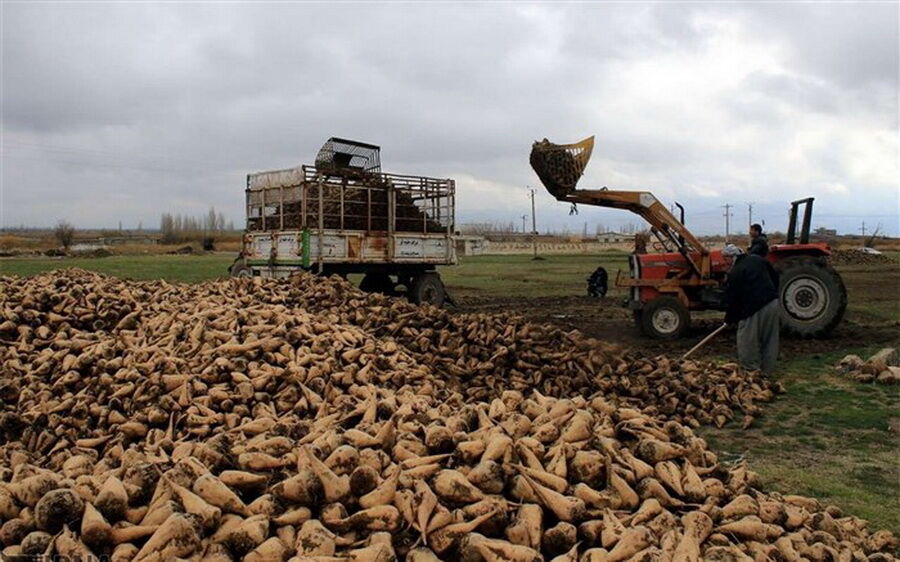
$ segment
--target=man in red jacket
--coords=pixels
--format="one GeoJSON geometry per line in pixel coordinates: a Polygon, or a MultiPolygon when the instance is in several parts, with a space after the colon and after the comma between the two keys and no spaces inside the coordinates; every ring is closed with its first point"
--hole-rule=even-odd
{"type": "Polygon", "coordinates": [[[767,374],[771,374],[774,370],[779,348],[780,314],[778,274],[767,260],[755,254],[746,255],[734,245],[727,245],[721,254],[730,265],[726,283],[726,313],[725,322],[730,325],[737,325],[737,344],[739,361],[744,368],[750,370],[760,369],[767,374]]]}

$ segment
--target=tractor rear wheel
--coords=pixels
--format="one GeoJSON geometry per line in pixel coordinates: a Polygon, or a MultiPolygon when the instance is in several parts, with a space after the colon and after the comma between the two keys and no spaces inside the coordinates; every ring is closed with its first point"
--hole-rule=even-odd
{"type": "Polygon", "coordinates": [[[801,337],[818,337],[826,335],[842,320],[847,304],[847,295],[845,286],[839,274],[823,260],[810,257],[793,257],[778,262],[774,265],[780,275],[780,296],[782,324],[786,332],[801,337]]]}
{"type": "Polygon", "coordinates": [[[640,327],[645,335],[658,339],[670,340],[679,338],[686,332],[690,323],[690,315],[688,310],[677,297],[670,296],[660,296],[647,303],[635,318],[640,320],[640,327]]]}

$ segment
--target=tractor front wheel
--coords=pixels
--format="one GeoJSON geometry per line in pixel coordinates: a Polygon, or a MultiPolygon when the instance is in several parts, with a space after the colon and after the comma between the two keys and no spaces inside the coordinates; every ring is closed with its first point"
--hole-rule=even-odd
{"type": "Polygon", "coordinates": [[[780,274],[780,301],[782,312],[782,324],[786,332],[799,337],[818,337],[826,335],[842,320],[847,304],[847,296],[846,289],[839,274],[823,260],[807,257],[794,257],[783,260],[775,265],[780,274]]]}
{"type": "Polygon", "coordinates": [[[660,296],[647,303],[635,318],[640,321],[640,326],[644,334],[656,339],[672,340],[681,337],[689,327],[690,321],[690,315],[688,310],[678,298],[671,296],[660,296]]]}

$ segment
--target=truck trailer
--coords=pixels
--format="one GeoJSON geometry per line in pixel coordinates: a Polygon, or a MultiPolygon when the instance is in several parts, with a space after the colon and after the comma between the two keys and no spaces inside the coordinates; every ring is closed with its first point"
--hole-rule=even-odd
{"type": "Polygon", "coordinates": [[[360,286],[364,290],[395,294],[402,286],[411,302],[442,305],[447,296],[436,266],[457,264],[454,239],[455,184],[452,179],[385,173],[381,171],[380,148],[375,145],[339,138],[330,138],[318,153],[315,164],[248,174],[245,182],[246,225],[240,254],[230,269],[231,276],[283,278],[302,270],[324,275],[364,274],[360,286]]]}

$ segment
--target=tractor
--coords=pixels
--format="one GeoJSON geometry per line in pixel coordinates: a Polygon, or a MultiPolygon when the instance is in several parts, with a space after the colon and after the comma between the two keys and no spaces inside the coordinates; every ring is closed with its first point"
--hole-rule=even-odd
{"type": "MultiPolygon", "coordinates": [[[[617,272],[615,285],[628,291],[626,306],[631,309],[636,323],[645,335],[659,339],[674,339],[683,336],[689,327],[691,311],[725,310],[724,287],[728,269],[720,250],[710,250],[685,227],[684,208],[679,204],[680,218],[676,218],[651,192],[607,189],[575,189],[593,150],[594,136],[576,143],[560,145],[545,140],[534,143],[530,157],[531,165],[544,186],[557,200],[568,203],[623,209],[637,214],[650,224],[650,233],[655,236],[654,253],[632,253],[629,258],[629,273],[617,272]]],[[[783,330],[799,337],[820,337],[828,334],[842,320],[847,304],[846,289],[840,276],[829,264],[830,249],[827,243],[810,242],[809,238],[813,201],[812,197],[791,202],[786,242],[770,246],[767,258],[780,275],[780,298],[783,330]],[[798,222],[801,205],[803,209],[802,221],[798,222]]]]}

